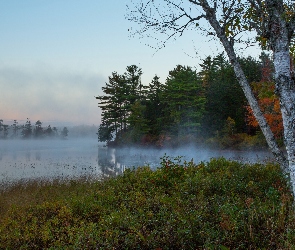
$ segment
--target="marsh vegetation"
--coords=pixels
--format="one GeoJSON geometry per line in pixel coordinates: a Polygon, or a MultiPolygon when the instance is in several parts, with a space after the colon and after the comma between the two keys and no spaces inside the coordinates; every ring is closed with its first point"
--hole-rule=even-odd
{"type": "Polygon", "coordinates": [[[292,205],[293,198],[278,165],[269,163],[263,164],[249,164],[230,161],[223,158],[213,159],[209,162],[196,164],[176,158],[163,157],[158,169],[154,171],[147,167],[126,170],[123,175],[98,181],[86,177],[69,181],[19,182],[0,193],[0,249],[60,249],[65,247],[69,249],[204,249],[291,249],[295,244],[295,214],[292,205]]]}

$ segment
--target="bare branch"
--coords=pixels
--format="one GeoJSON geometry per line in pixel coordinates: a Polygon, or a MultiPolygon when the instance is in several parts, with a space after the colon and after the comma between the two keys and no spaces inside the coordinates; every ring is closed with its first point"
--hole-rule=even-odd
{"type": "MultiPolygon", "coordinates": [[[[178,5],[174,1],[168,0],[164,0],[168,9],[168,11],[166,12],[161,11],[154,1],[150,0],[144,4],[142,3],[135,6],[135,10],[130,12],[126,19],[140,24],[142,28],[134,33],[141,35],[146,32],[150,30],[154,30],[163,34],[167,35],[166,39],[160,43],[163,43],[159,48],[164,47],[166,42],[178,35],[182,36],[185,30],[187,30],[191,25],[196,23],[203,18],[205,18],[205,15],[195,15],[193,16],[181,6],[182,0],[178,5]]],[[[150,38],[152,36],[146,35],[150,38]]]]}

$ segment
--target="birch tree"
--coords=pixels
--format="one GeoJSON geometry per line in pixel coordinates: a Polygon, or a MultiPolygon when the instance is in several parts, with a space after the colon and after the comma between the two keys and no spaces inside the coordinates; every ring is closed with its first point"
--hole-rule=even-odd
{"type": "Polygon", "coordinates": [[[154,34],[164,34],[168,36],[161,42],[163,47],[171,38],[183,35],[187,31],[191,29],[202,32],[209,36],[215,37],[222,45],[234,69],[238,81],[244,93],[256,119],[265,137],[269,147],[275,158],[280,164],[283,172],[289,175],[293,193],[295,195],[295,92],[293,74],[293,69],[290,63],[290,49],[294,31],[295,23],[294,6],[292,2],[281,0],[144,0],[135,0],[128,7],[129,11],[127,17],[130,21],[140,24],[135,34],[151,36],[154,34]],[[284,128],[284,141],[287,158],[277,144],[274,136],[261,110],[242,69],[237,56],[237,44],[242,43],[246,45],[251,45],[251,42],[259,42],[261,46],[270,50],[273,55],[275,70],[275,74],[274,78],[276,86],[276,94],[279,96],[284,128]],[[255,34],[255,41],[251,40],[251,34],[255,34]]]}

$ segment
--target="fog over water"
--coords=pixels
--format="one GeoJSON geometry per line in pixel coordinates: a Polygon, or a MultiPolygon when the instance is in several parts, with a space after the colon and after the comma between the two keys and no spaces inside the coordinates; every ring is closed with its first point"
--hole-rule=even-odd
{"type": "Polygon", "coordinates": [[[113,175],[120,174],[126,168],[148,165],[152,168],[160,167],[161,158],[166,155],[172,158],[182,155],[182,160],[188,161],[192,160],[196,163],[203,161],[208,161],[213,158],[222,156],[229,159],[238,160],[248,162],[253,162],[269,160],[273,160],[270,153],[266,151],[257,151],[253,152],[247,151],[218,150],[206,149],[194,146],[188,146],[175,149],[157,149],[134,147],[117,148],[117,149],[104,147],[103,144],[98,143],[96,137],[92,138],[70,138],[66,140],[0,140],[0,182],[9,182],[22,179],[34,179],[43,178],[47,179],[54,178],[76,178],[82,176],[89,175],[95,177],[99,177],[103,175],[113,175]]]}
{"type": "Polygon", "coordinates": [[[97,152],[98,144],[96,139],[91,139],[75,139],[61,140],[57,139],[51,140],[4,140],[0,141],[0,179],[1,181],[21,179],[42,178],[60,178],[77,177],[88,174],[97,174],[101,171],[98,169],[97,158],[97,152]]]}

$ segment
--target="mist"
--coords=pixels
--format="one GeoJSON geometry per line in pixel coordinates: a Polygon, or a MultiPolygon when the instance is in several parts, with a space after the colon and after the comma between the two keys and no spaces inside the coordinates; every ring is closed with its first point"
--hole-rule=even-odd
{"type": "Polygon", "coordinates": [[[205,162],[210,160],[212,158],[216,158],[223,157],[230,160],[235,160],[250,163],[272,161],[273,159],[272,155],[267,150],[255,151],[227,150],[223,150],[204,148],[192,145],[182,146],[177,148],[169,149],[165,148],[157,149],[159,148],[130,147],[114,149],[108,149],[113,151],[116,155],[119,161],[128,164],[128,167],[132,166],[133,161],[135,167],[140,164],[149,165],[152,167],[157,167],[161,161],[164,156],[168,156],[172,160],[175,158],[180,157],[181,162],[188,161],[192,161],[195,163],[205,162]]]}
{"type": "Polygon", "coordinates": [[[100,124],[100,112],[97,107],[97,101],[93,97],[101,93],[101,86],[105,83],[105,78],[96,72],[73,71],[68,69],[56,69],[47,65],[41,65],[36,68],[32,69],[20,67],[0,67],[0,86],[2,90],[0,97],[0,109],[1,119],[8,121],[12,121],[15,119],[19,121],[24,121],[28,118],[35,121],[40,120],[45,123],[49,123],[54,126],[61,124],[65,126],[70,125],[91,124],[100,124]]]}
{"type": "Polygon", "coordinates": [[[153,169],[160,167],[164,156],[173,160],[178,156],[182,162],[187,161],[192,161],[196,163],[209,161],[212,158],[224,157],[228,159],[251,163],[258,162],[273,161],[272,155],[267,151],[243,151],[223,150],[207,149],[193,145],[189,145],[173,149],[161,148],[131,147],[115,148],[109,148],[98,142],[95,133],[93,136],[77,137],[73,136],[63,140],[35,139],[24,140],[20,139],[10,140],[0,140],[0,183],[7,183],[19,180],[38,179],[69,179],[78,178],[82,176],[89,176],[93,178],[100,178],[103,176],[112,176],[120,174],[127,168],[136,168],[140,166],[149,166],[153,169]]]}
{"type": "Polygon", "coordinates": [[[93,137],[77,138],[71,138],[62,140],[56,139],[30,139],[26,140],[22,139],[10,140],[0,140],[0,182],[12,182],[16,180],[37,179],[61,179],[78,178],[85,175],[100,175],[100,170],[97,163],[97,153],[98,145],[97,140],[94,135],[93,137]]]}

